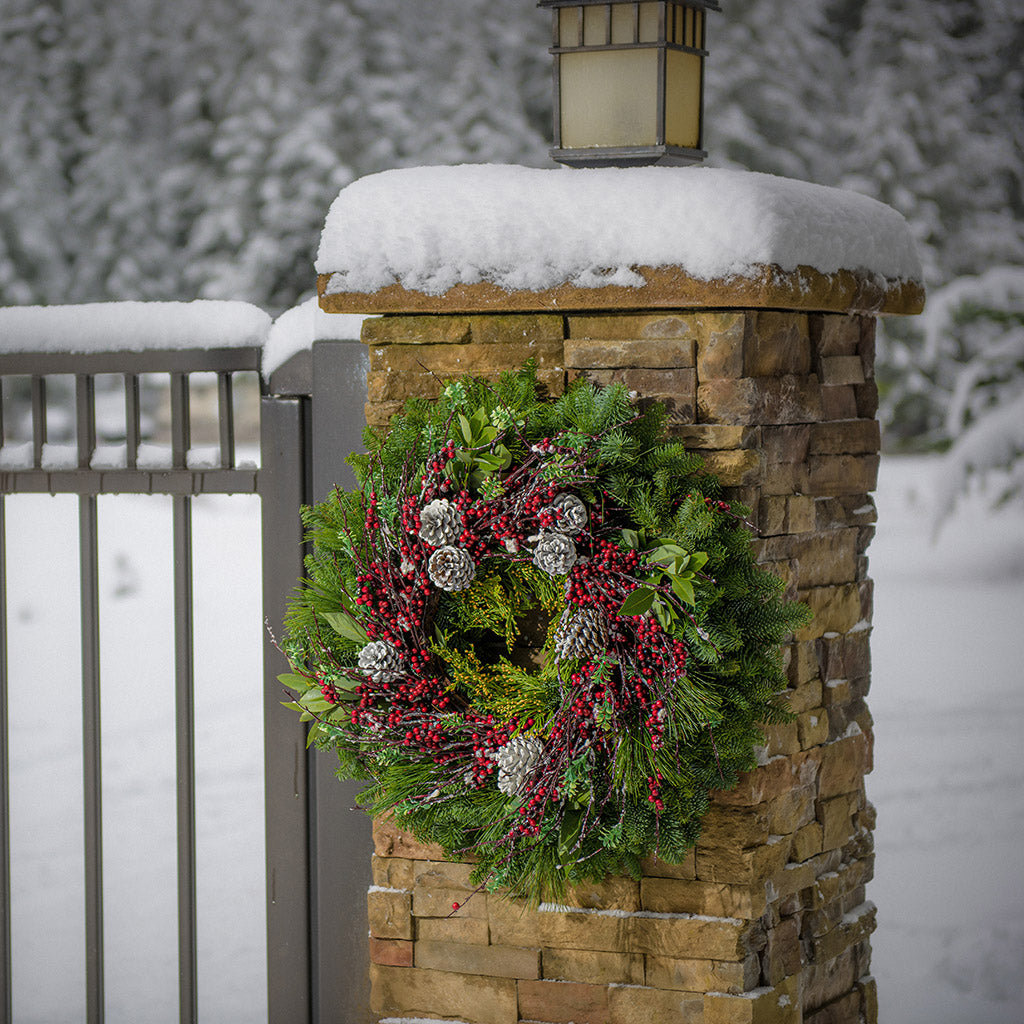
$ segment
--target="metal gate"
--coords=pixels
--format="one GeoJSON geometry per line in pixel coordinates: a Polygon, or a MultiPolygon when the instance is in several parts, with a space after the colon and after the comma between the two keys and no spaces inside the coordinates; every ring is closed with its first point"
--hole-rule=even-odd
{"type": "MultiPolygon", "coordinates": [[[[343,456],[359,447],[366,376],[366,350],[354,343],[324,342],[295,357],[273,374],[260,399],[260,467],[242,467],[236,458],[232,391],[235,374],[260,370],[260,350],[256,347],[176,350],[0,353],[0,377],[28,381],[32,437],[0,466],[0,877],[3,898],[0,908],[0,1021],[12,1021],[7,635],[4,495],[24,493],[74,494],[78,499],[81,631],[86,1003],[88,1024],[104,1020],[103,866],[97,496],[130,493],[169,494],[172,506],[176,769],[179,1020],[198,1021],[196,918],[195,750],[192,543],[192,498],[204,494],[258,494],[261,499],[264,615],[278,631],[286,602],[302,572],[302,540],[298,509],[336,484],[349,484],[343,456]],[[167,466],[140,461],[140,377],[156,373],[169,381],[170,440],[167,466]],[[111,374],[123,377],[125,417],[123,465],[97,465],[96,377],[111,374]],[[190,459],[190,375],[216,374],[218,442],[215,458],[199,467],[190,459]],[[75,444],[62,458],[47,457],[47,389],[56,375],[74,378],[75,444]]],[[[287,667],[269,641],[264,656],[265,791],[268,1018],[271,1024],[365,1024],[369,1020],[364,892],[369,884],[369,828],[363,814],[352,813],[353,789],[334,780],[329,758],[306,752],[304,727],[280,705],[283,690],[275,677],[287,667]]],[[[11,450],[11,437],[5,446],[3,391],[0,387],[0,451],[11,450]]]]}

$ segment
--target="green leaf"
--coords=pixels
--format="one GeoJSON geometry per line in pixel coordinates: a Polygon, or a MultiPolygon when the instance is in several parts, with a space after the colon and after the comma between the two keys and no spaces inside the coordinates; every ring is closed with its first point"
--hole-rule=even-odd
{"type": "Polygon", "coordinates": [[[564,857],[570,853],[579,836],[582,826],[583,812],[577,810],[567,812],[561,824],[558,845],[559,856],[564,857]]]}
{"type": "Polygon", "coordinates": [[[656,619],[665,631],[669,630],[671,622],[671,615],[670,610],[660,598],[653,603],[652,609],[656,619]]]}
{"type": "Polygon", "coordinates": [[[687,553],[684,548],[674,543],[663,543],[649,555],[649,560],[666,564],[680,558],[687,559],[687,553]]]}
{"type": "Polygon", "coordinates": [[[334,612],[325,612],[322,616],[336,633],[346,638],[359,643],[364,643],[368,642],[368,636],[362,626],[348,613],[341,611],[334,612]]]}
{"type": "Polygon", "coordinates": [[[636,530],[629,529],[622,529],[622,539],[628,549],[635,549],[639,548],[639,536],[636,530]]]}
{"type": "Polygon", "coordinates": [[[288,688],[293,690],[304,691],[314,685],[313,681],[305,676],[294,673],[284,673],[277,676],[278,681],[288,688]]]}
{"type": "Polygon", "coordinates": [[[685,603],[690,605],[694,605],[694,592],[692,583],[690,580],[677,577],[672,579],[672,587],[674,592],[679,599],[685,603]]]}
{"type": "Polygon", "coordinates": [[[708,554],[704,552],[693,552],[689,558],[689,567],[690,571],[695,573],[700,571],[708,561],[708,554]]]}
{"type": "Polygon", "coordinates": [[[618,612],[619,615],[628,616],[642,615],[649,611],[654,601],[656,594],[654,590],[644,587],[639,587],[630,594],[623,603],[618,612]]]}
{"type": "Polygon", "coordinates": [[[286,708],[293,711],[302,712],[303,708],[296,702],[280,702],[282,707],[286,708]]]}
{"type": "Polygon", "coordinates": [[[462,434],[467,444],[471,444],[473,439],[473,430],[469,419],[463,414],[459,412],[458,418],[462,434]]]}

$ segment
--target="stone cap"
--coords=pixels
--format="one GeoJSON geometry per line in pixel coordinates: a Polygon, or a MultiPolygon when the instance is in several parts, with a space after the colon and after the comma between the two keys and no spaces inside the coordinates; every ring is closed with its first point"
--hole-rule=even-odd
{"type": "Polygon", "coordinates": [[[619,309],[770,308],[828,312],[918,313],[924,302],[921,268],[907,222],[893,209],[860,194],[763,174],[699,167],[661,167],[546,170],[489,165],[392,170],[361,179],[340,192],[328,215],[316,264],[321,308],[330,313],[399,313],[552,312],[619,309]]]}

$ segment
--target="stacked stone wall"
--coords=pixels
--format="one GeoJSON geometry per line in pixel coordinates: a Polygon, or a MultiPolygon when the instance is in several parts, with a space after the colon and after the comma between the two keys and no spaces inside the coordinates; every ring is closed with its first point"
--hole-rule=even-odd
{"type": "Polygon", "coordinates": [[[786,579],[791,596],[809,603],[816,617],[786,648],[792,722],[768,728],[759,764],[732,791],[716,793],[699,843],[682,866],[648,860],[642,879],[616,878],[575,889],[565,907],[528,908],[472,889],[469,863],[453,864],[385,824],[375,827],[374,887],[369,894],[372,1007],[379,1016],[445,1018],[481,1024],[516,1024],[521,1021],[586,1024],[873,1024],[877,1019],[869,940],[876,914],[864,891],[873,869],[873,809],[865,797],[864,776],[871,770],[871,718],[865,703],[870,673],[871,586],[865,552],[872,536],[879,439],[872,317],[745,310],[583,315],[392,316],[366,322],[363,341],[370,347],[367,422],[385,424],[406,395],[436,396],[441,377],[464,371],[493,376],[533,356],[550,395],[581,376],[599,383],[621,380],[645,402],[665,402],[673,432],[702,454],[733,497],[753,509],[758,560],[786,579]]]}

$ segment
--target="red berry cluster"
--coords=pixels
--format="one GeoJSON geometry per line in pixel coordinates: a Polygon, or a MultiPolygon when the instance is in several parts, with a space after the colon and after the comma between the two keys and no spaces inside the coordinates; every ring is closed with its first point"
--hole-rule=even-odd
{"type": "Polygon", "coordinates": [[[613,622],[619,621],[618,610],[628,595],[637,585],[636,574],[640,566],[641,556],[638,551],[621,549],[616,543],[608,540],[596,539],[593,544],[593,556],[587,561],[574,565],[567,579],[567,600],[570,604],[602,608],[613,622]]]}

